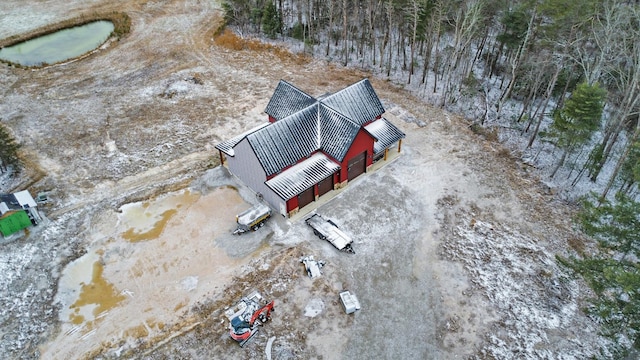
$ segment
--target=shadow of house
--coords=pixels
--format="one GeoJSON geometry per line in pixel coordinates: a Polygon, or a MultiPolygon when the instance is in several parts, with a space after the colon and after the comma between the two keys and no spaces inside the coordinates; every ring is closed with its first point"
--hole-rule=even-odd
{"type": "Polygon", "coordinates": [[[216,145],[223,165],[281,214],[289,217],[329,192],[342,188],[358,176],[368,171],[375,161],[386,161],[388,151],[397,144],[397,153],[401,148],[401,141],[406,135],[382,116],[385,111],[371,84],[366,78],[335,93],[314,98],[283,80],[279,82],[265,110],[270,121],[240,135],[216,145]]]}

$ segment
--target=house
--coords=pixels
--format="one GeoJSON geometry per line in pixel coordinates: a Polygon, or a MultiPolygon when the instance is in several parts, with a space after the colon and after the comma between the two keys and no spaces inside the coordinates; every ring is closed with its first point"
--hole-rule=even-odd
{"type": "Polygon", "coordinates": [[[348,182],[367,171],[375,161],[387,161],[390,150],[400,152],[402,139],[406,135],[382,116],[385,111],[371,84],[366,78],[337,92],[314,98],[284,80],[279,82],[265,110],[269,121],[240,135],[217,145],[222,163],[231,172],[283,215],[289,216],[333,190],[346,186],[348,182]]]}
{"type": "Polygon", "coordinates": [[[33,225],[36,225],[42,220],[37,210],[37,204],[29,192],[25,190],[12,194],[0,194],[0,235],[5,238],[8,238],[12,235],[20,231],[33,225]]]}

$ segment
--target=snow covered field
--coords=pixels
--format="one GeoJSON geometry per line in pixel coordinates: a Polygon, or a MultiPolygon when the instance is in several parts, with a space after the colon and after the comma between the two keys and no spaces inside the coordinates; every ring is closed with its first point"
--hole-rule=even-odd
{"type": "Polygon", "coordinates": [[[388,82],[370,78],[387,111],[385,116],[407,134],[401,157],[381,169],[354,180],[345,191],[316,211],[335,220],[354,240],[355,255],[339,254],[328,244],[317,239],[304,222],[275,217],[261,231],[240,237],[231,236],[234,215],[254,200],[251,194],[218,166],[213,145],[267,120],[263,111],[279,79],[285,79],[314,96],[337,90],[371,74],[342,68],[316,60],[282,57],[267,50],[233,51],[213,45],[213,33],[221,21],[218,3],[200,0],[150,1],[10,1],[0,2],[0,34],[8,36],[91,11],[125,10],[132,17],[133,31],[128,37],[81,61],[31,71],[0,67],[0,119],[23,145],[33,168],[25,178],[39,179],[29,188],[34,193],[48,189],[52,203],[42,209],[49,223],[32,230],[28,238],[0,246],[0,358],[242,358],[263,356],[268,339],[274,335],[273,359],[429,358],[580,359],[596,354],[607,341],[597,335],[597,325],[580,313],[587,288],[557,265],[553,255],[566,253],[574,234],[570,225],[571,208],[551,195],[528,166],[512,159],[502,147],[472,133],[463,119],[429,106],[388,82]],[[228,337],[223,311],[252,288],[277,302],[273,318],[244,349],[228,337]],[[323,277],[310,281],[298,259],[305,254],[327,261],[323,277]],[[346,288],[358,296],[363,309],[348,317],[341,309],[336,294],[346,288]],[[91,288],[91,283],[110,303],[91,300],[91,288]],[[304,316],[310,306],[315,316],[304,316]]]}

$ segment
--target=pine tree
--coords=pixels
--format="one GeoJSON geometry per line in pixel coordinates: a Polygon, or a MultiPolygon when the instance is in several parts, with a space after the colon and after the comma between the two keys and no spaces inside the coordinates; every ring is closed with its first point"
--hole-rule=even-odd
{"type": "Polygon", "coordinates": [[[275,4],[271,1],[267,1],[264,10],[262,17],[262,32],[271,38],[275,38],[277,34],[281,33],[282,23],[279,12],[275,4]]]}
{"type": "Polygon", "coordinates": [[[18,173],[21,167],[20,160],[18,156],[18,151],[21,145],[15,140],[4,126],[0,125],[0,173],[3,173],[7,171],[9,167],[12,167],[15,172],[18,173]]]}
{"type": "Polygon", "coordinates": [[[623,188],[627,191],[631,190],[634,184],[640,183],[640,141],[636,141],[631,147],[628,155],[626,160],[622,166],[620,173],[621,178],[625,184],[623,188]]]}
{"type": "Polygon", "coordinates": [[[613,203],[607,200],[600,204],[588,198],[582,201],[582,206],[583,210],[579,213],[578,219],[582,228],[586,234],[592,236],[599,241],[601,246],[606,249],[615,251],[622,254],[624,258],[630,255],[640,257],[640,204],[622,193],[618,193],[616,197],[616,202],[613,203]]]}
{"type": "Polygon", "coordinates": [[[576,87],[571,96],[564,104],[562,108],[554,113],[553,120],[550,131],[546,135],[554,140],[557,146],[564,150],[563,154],[557,166],[554,170],[551,176],[553,177],[559,168],[564,164],[567,155],[588,142],[595,131],[599,128],[604,105],[604,100],[607,92],[596,83],[592,85],[585,83],[581,83],[576,87]]]}
{"type": "MultiPolygon", "coordinates": [[[[582,259],[570,258],[558,258],[559,262],[581,275],[593,290],[596,295],[585,310],[602,324],[603,334],[612,338],[618,342],[621,335],[629,339],[636,350],[640,350],[640,265],[637,261],[640,251],[640,203],[618,192],[615,204],[608,201],[596,206],[598,197],[594,194],[589,198],[583,200],[583,208],[578,217],[578,223],[585,233],[599,241],[602,251],[594,256],[586,256],[582,259]]],[[[622,359],[628,350],[619,345],[611,350],[622,359]]]]}
{"type": "Polygon", "coordinates": [[[584,309],[586,313],[595,318],[602,324],[601,329],[603,335],[612,338],[616,345],[610,351],[617,355],[616,358],[625,358],[629,350],[620,345],[620,337],[624,336],[629,339],[634,349],[640,350],[640,289],[640,264],[626,261],[618,261],[614,259],[605,257],[590,257],[582,260],[574,259],[558,259],[560,263],[570,268],[583,277],[597,296],[589,300],[589,305],[584,309]]]}

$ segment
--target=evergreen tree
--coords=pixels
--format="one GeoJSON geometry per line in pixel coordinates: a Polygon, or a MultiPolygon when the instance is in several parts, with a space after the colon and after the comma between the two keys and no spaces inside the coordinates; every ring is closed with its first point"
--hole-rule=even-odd
{"type": "MultiPolygon", "coordinates": [[[[597,207],[597,196],[593,195],[583,201],[583,210],[579,213],[578,222],[584,232],[598,240],[602,250],[600,254],[579,259],[573,258],[568,259],[558,258],[559,262],[580,274],[594,291],[597,297],[590,300],[590,305],[586,309],[587,313],[596,318],[602,325],[603,334],[617,340],[622,335],[628,338],[636,350],[640,350],[640,264],[637,260],[640,254],[640,204],[619,192],[615,204],[607,201],[597,207]]],[[[621,346],[613,350],[620,356],[624,356],[627,350],[621,346]]]]}
{"type": "Polygon", "coordinates": [[[602,334],[615,340],[615,348],[609,350],[616,354],[618,358],[624,358],[629,351],[620,342],[621,335],[629,339],[634,349],[640,350],[640,265],[636,263],[627,261],[618,261],[614,259],[605,257],[590,257],[580,260],[574,258],[568,259],[559,258],[560,263],[580,274],[594,291],[597,297],[589,300],[589,305],[584,309],[587,314],[595,318],[601,325],[602,334]]]}
{"type": "Polygon", "coordinates": [[[281,33],[282,23],[279,12],[275,4],[271,1],[267,1],[264,10],[262,17],[262,32],[271,38],[275,38],[277,34],[281,33]]]}
{"type": "Polygon", "coordinates": [[[554,113],[553,120],[550,131],[546,135],[554,140],[557,146],[564,150],[563,154],[556,168],[551,175],[553,177],[558,169],[563,165],[567,155],[588,142],[595,131],[598,130],[604,106],[604,100],[607,92],[596,83],[592,85],[585,83],[581,83],[576,88],[569,99],[565,102],[563,107],[554,113]]]}
{"type": "Polygon", "coordinates": [[[626,160],[620,171],[620,176],[625,183],[625,186],[622,187],[627,191],[631,190],[634,184],[640,183],[640,141],[637,141],[632,145],[626,160]]]}
{"type": "Polygon", "coordinates": [[[586,234],[594,237],[604,249],[611,250],[622,254],[623,258],[632,255],[640,258],[640,204],[622,193],[618,193],[616,197],[616,204],[612,203],[606,199],[601,205],[588,198],[582,201],[582,206],[583,210],[579,213],[578,219],[582,228],[586,234]]]}
{"type": "Polygon", "coordinates": [[[503,32],[496,36],[496,39],[510,51],[516,50],[522,43],[527,33],[530,17],[524,9],[519,8],[508,12],[503,15],[501,19],[501,23],[504,28],[503,32]]]}
{"type": "Polygon", "coordinates": [[[4,126],[0,125],[0,173],[6,172],[10,165],[17,173],[20,169],[20,161],[18,155],[18,151],[20,148],[20,146],[4,126]]]}

